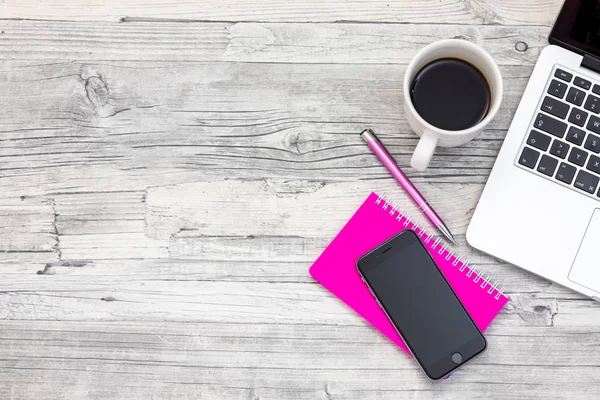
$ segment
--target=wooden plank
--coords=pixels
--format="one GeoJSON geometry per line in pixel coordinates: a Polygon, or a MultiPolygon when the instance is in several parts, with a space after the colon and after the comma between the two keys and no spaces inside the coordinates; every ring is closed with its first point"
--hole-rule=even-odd
{"type": "Polygon", "coordinates": [[[111,192],[64,194],[57,194],[54,198],[58,215],[57,220],[57,229],[60,235],[60,247],[62,260],[98,259],[164,258],[168,257],[167,241],[155,240],[144,235],[145,192],[130,191],[120,192],[111,192]]]}
{"type": "MultiPolygon", "coordinates": [[[[332,324],[309,326],[297,324],[247,324],[242,335],[235,323],[180,323],[173,321],[161,325],[149,326],[142,322],[114,322],[91,321],[87,322],[53,321],[3,321],[1,337],[3,343],[2,352],[18,349],[25,356],[34,356],[45,347],[54,347],[74,352],[104,352],[103,348],[94,344],[112,343],[115,349],[137,353],[150,352],[154,350],[165,351],[163,356],[184,364],[195,364],[196,360],[182,358],[189,349],[193,358],[202,358],[206,364],[224,367],[234,367],[234,360],[221,357],[217,354],[230,351],[234,353],[264,353],[264,359],[254,357],[247,360],[250,367],[283,368],[310,368],[309,359],[325,353],[333,356],[321,359],[321,367],[335,368],[339,363],[338,355],[345,355],[344,362],[352,361],[355,368],[374,369],[393,369],[399,361],[410,359],[385,337],[367,325],[343,326],[332,324]],[[37,342],[37,346],[26,348],[28,340],[37,342]],[[73,337],[65,336],[64,332],[72,332],[73,337]],[[277,354],[289,354],[283,358],[277,354]],[[362,358],[365,363],[357,365],[362,358]]],[[[487,335],[490,341],[489,353],[477,360],[479,364],[498,364],[554,366],[559,362],[566,367],[591,365],[589,348],[595,346],[600,334],[592,327],[581,327],[578,332],[572,332],[566,327],[512,327],[508,329],[493,325],[487,335]],[[538,351],[527,359],[515,357],[525,347],[548,347],[553,357],[538,351]],[[555,340],[567,336],[570,340],[555,340]]],[[[127,354],[116,353],[113,359],[128,359],[127,354]]],[[[411,361],[399,364],[410,366],[411,361]]]]}
{"type": "MultiPolygon", "coordinates": [[[[195,24],[138,22],[134,23],[105,23],[100,30],[97,23],[73,23],[42,21],[0,21],[2,32],[0,50],[2,54],[11,54],[11,59],[36,61],[75,60],[92,62],[138,61],[169,62],[181,61],[212,62],[226,61],[239,62],[319,63],[347,64],[352,63],[369,64],[374,63],[407,64],[420,48],[436,40],[447,38],[461,38],[476,43],[486,49],[500,65],[533,65],[543,47],[547,44],[550,27],[529,25],[519,26],[443,24],[420,23],[416,24],[392,24],[358,23],[329,24],[235,23],[220,22],[195,24]]],[[[64,76],[78,73],[63,71],[64,76]]]]}
{"type": "MultiPolygon", "coordinates": [[[[215,368],[233,368],[240,364],[236,359],[223,357],[223,353],[233,352],[245,358],[244,368],[271,369],[310,369],[317,360],[321,369],[336,369],[343,365],[349,369],[378,370],[411,370],[414,362],[404,353],[372,329],[362,326],[343,327],[331,325],[310,326],[294,325],[273,325],[259,324],[248,326],[243,335],[235,331],[235,325],[218,323],[192,324],[187,328],[171,323],[165,324],[171,329],[151,328],[144,334],[144,329],[147,325],[132,323],[139,330],[124,329],[125,323],[107,323],[107,330],[93,332],[73,330],[72,337],[64,337],[64,327],[50,331],[39,323],[28,323],[27,326],[39,327],[29,333],[7,327],[3,330],[2,341],[5,346],[3,352],[18,350],[24,359],[40,358],[42,347],[54,350],[67,360],[69,354],[83,353],[105,355],[113,354],[113,361],[131,361],[131,355],[141,357],[155,351],[159,353],[166,365],[169,361],[185,366],[192,366],[196,363],[215,368]],[[23,341],[27,339],[36,342],[37,346],[29,346],[23,341]],[[113,347],[109,350],[104,348],[105,343],[112,343],[113,347]],[[261,354],[261,357],[252,357],[250,353],[261,354]]],[[[590,357],[589,347],[593,347],[599,338],[598,332],[573,333],[566,330],[559,330],[551,334],[538,328],[516,328],[509,335],[491,333],[487,335],[489,342],[489,351],[473,363],[477,365],[506,364],[517,366],[527,366],[533,364],[542,367],[555,367],[559,365],[565,368],[596,365],[597,361],[590,357]],[[549,357],[543,352],[535,351],[528,359],[517,357],[524,349],[531,350],[545,347],[559,356],[549,357]],[[569,341],[555,340],[561,337],[568,337],[569,341]]],[[[70,327],[83,325],[92,328],[102,329],[98,323],[65,323],[70,327]]],[[[471,374],[461,373],[463,382],[477,379],[471,374]]],[[[26,326],[22,321],[18,326],[26,326]]],[[[141,365],[145,360],[138,359],[141,365]]]]}
{"type": "Polygon", "coordinates": [[[23,251],[54,252],[56,243],[56,234],[54,231],[54,226],[55,214],[52,202],[42,199],[30,198],[23,196],[23,198],[15,199],[9,199],[0,201],[0,252],[18,252],[23,251]]]}
{"type": "MultiPolygon", "coordinates": [[[[237,260],[233,263],[228,260],[218,260],[216,254],[203,260],[189,259],[145,259],[127,258],[118,260],[110,259],[95,259],[87,258],[56,261],[46,256],[31,257],[21,261],[4,262],[2,266],[2,275],[15,284],[25,287],[30,284],[34,274],[59,275],[55,279],[59,280],[65,287],[74,287],[82,280],[92,281],[100,288],[105,288],[120,279],[129,282],[160,281],[197,282],[231,282],[296,283],[313,284],[313,280],[307,273],[308,268],[314,260],[308,255],[296,254],[297,261],[263,261],[237,260]]],[[[474,263],[476,270],[498,282],[508,293],[528,295],[532,298],[542,296],[546,298],[579,298],[574,292],[512,266],[491,260],[483,262],[474,263]]],[[[283,238],[279,243],[283,243],[288,239],[283,238]]],[[[320,249],[313,249],[317,254],[320,249]]]]}
{"type": "MultiPolygon", "coordinates": [[[[0,124],[5,127],[1,181],[6,189],[2,196],[12,197],[21,195],[23,191],[13,189],[27,185],[30,195],[72,192],[144,190],[147,186],[198,180],[206,177],[233,174],[239,178],[276,177],[318,180],[327,179],[390,179],[356,134],[368,125],[376,129],[402,166],[407,164],[417,140],[402,116],[400,86],[404,66],[386,65],[351,65],[176,63],[168,66],[171,78],[166,80],[162,68],[143,68],[143,63],[124,63],[120,65],[63,63],[23,68],[9,60],[0,64],[22,78],[7,81],[0,105],[5,111],[0,117],[0,124]],[[28,92],[29,96],[15,96],[20,92],[28,92]],[[62,174],[51,173],[59,167],[62,174]],[[256,102],[257,95],[261,97],[260,106],[256,102]]],[[[485,181],[528,76],[531,67],[505,66],[503,71],[507,88],[505,99],[498,116],[485,133],[468,145],[452,149],[440,149],[429,170],[424,173],[411,172],[411,178],[439,181],[446,179],[463,182],[485,181]]]]}
{"type": "MultiPolygon", "coordinates": [[[[373,190],[378,193],[388,193],[386,197],[408,212],[421,224],[427,224],[423,215],[393,179],[370,182],[368,187],[362,182],[337,182],[301,181],[274,179],[249,181],[245,180],[223,179],[149,189],[146,198],[146,235],[155,238],[167,238],[183,230],[186,237],[201,236],[209,237],[234,235],[241,238],[286,235],[292,236],[290,232],[300,237],[317,237],[332,238],[373,190]],[[318,223],[326,220],[327,224],[318,223]]],[[[419,185],[425,197],[438,199],[436,205],[442,215],[453,222],[452,229],[464,233],[468,222],[468,214],[475,206],[483,185],[475,184],[432,183],[419,185]]],[[[226,259],[217,253],[218,259],[226,259]]]]}
{"type": "Polygon", "coordinates": [[[452,376],[445,386],[427,381],[410,359],[370,328],[327,325],[317,326],[266,324],[246,325],[241,335],[238,323],[166,323],[154,326],[133,322],[37,322],[3,321],[0,325],[0,372],[6,385],[0,385],[0,394],[5,398],[26,398],[46,392],[43,398],[59,398],[66,393],[78,397],[77,387],[93,398],[167,397],[175,393],[220,398],[257,396],[261,398],[329,398],[387,398],[409,396],[429,397],[433,394],[445,398],[484,398],[488,396],[529,398],[554,397],[558,393],[568,393],[569,398],[584,398],[599,376],[594,350],[599,337],[596,330],[582,328],[577,334],[562,328],[512,328],[504,334],[496,329],[488,335],[489,347],[485,354],[452,376]],[[541,384],[532,383],[539,375],[548,379],[541,384]]]}
{"type": "Polygon", "coordinates": [[[298,22],[328,22],[344,20],[382,22],[441,22],[505,24],[525,23],[544,24],[548,25],[552,23],[562,3],[560,0],[545,1],[537,0],[522,2],[515,0],[506,0],[500,3],[491,1],[427,0],[417,2],[397,0],[376,1],[360,0],[349,1],[337,0],[322,2],[311,0],[301,3],[272,0],[260,3],[248,0],[226,0],[219,2],[205,2],[198,4],[168,0],[121,1],[117,0],[76,0],[66,3],[55,0],[40,0],[24,3],[17,0],[4,0],[0,9],[2,18],[12,18],[89,21],[127,21],[141,18],[156,20],[172,19],[183,21],[265,21],[298,22]]]}
{"type": "MultiPolygon", "coordinates": [[[[119,261],[102,264],[105,277],[98,282],[73,278],[62,280],[70,267],[98,268],[93,261],[63,261],[51,265],[55,273],[29,274],[36,279],[0,282],[0,318],[31,320],[98,320],[159,322],[164,320],[183,321],[264,323],[291,323],[314,324],[331,323],[353,325],[364,323],[361,319],[317,283],[275,282],[248,282],[207,280],[193,281],[178,281],[174,279],[162,279],[140,278],[128,281],[113,278],[113,283],[107,282],[110,275],[119,276],[119,261]],[[68,284],[74,280],[76,285],[68,284]]],[[[499,326],[595,326],[600,316],[600,309],[591,301],[571,292],[554,291],[550,288],[541,293],[509,293],[511,302],[495,323],[499,326]]]]}
{"type": "Polygon", "coordinates": [[[232,235],[218,236],[208,236],[200,234],[195,230],[191,231],[183,230],[173,235],[168,246],[170,258],[191,260],[192,259],[205,260],[217,257],[225,257],[233,262],[252,260],[268,260],[275,262],[297,261],[302,258],[306,259],[317,249],[322,249],[329,243],[327,238],[307,238],[294,235],[288,236],[284,235],[262,236],[257,237],[253,235],[243,236],[232,235]]]}
{"type": "Polygon", "coordinates": [[[42,260],[46,262],[55,260],[59,257],[58,235],[55,229],[55,214],[54,203],[50,200],[23,196],[18,198],[0,200],[0,263],[25,261],[42,260]]]}
{"type": "Polygon", "coordinates": [[[93,234],[71,235],[61,236],[61,252],[64,259],[98,258],[103,259],[152,258],[163,258],[168,257],[167,242],[149,238],[142,233],[113,233],[109,234],[93,234]]]}
{"type": "Polygon", "coordinates": [[[145,191],[115,191],[108,192],[90,192],[82,193],[52,194],[56,212],[56,225],[59,235],[109,234],[136,233],[144,231],[145,198],[145,191]]]}
{"type": "Polygon", "coordinates": [[[238,23],[228,27],[229,40],[223,54],[224,60],[251,62],[272,62],[273,58],[281,62],[358,63],[364,64],[377,63],[404,64],[409,62],[419,49],[437,40],[452,38],[464,39],[477,44],[486,49],[500,65],[529,65],[536,60],[542,48],[546,46],[550,27],[527,25],[528,26],[435,24],[355,24],[351,23],[337,24],[254,24],[238,23]]]}

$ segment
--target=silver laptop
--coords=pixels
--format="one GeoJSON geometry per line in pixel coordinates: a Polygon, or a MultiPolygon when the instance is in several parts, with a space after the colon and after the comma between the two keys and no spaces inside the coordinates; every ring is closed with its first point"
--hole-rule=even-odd
{"type": "Polygon", "coordinates": [[[600,301],[600,12],[597,1],[567,0],[562,9],[550,35],[550,45],[543,49],[531,77],[467,231],[467,241],[475,248],[600,301]]]}

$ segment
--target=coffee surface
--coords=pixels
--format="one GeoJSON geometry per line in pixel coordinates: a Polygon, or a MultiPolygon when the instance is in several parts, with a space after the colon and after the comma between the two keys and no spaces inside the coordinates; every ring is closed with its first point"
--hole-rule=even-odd
{"type": "Polygon", "coordinates": [[[476,125],[484,118],[489,109],[491,93],[489,85],[482,73],[475,67],[469,63],[462,60],[451,58],[446,58],[433,61],[423,67],[413,78],[410,91],[412,102],[416,110],[423,119],[432,125],[442,129],[454,131],[467,129],[476,125]]]}

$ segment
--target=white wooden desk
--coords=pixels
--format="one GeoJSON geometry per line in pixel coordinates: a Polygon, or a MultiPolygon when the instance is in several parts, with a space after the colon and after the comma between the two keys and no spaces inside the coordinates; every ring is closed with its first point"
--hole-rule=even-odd
{"type": "Polygon", "coordinates": [[[0,399],[391,399],[592,398],[597,396],[600,368],[600,304],[466,247],[464,232],[530,74],[560,6],[560,0],[445,0],[223,1],[193,4],[189,1],[2,0],[0,8],[0,399]],[[406,64],[419,48],[437,39],[461,37],[484,46],[502,67],[506,94],[499,116],[479,138],[460,148],[439,150],[427,172],[406,171],[457,234],[461,249],[480,269],[500,282],[512,299],[488,331],[489,351],[444,383],[429,383],[411,360],[309,277],[308,268],[370,190],[385,192],[414,212],[410,202],[357,135],[365,126],[375,128],[401,165],[406,167],[417,140],[402,115],[401,81],[406,64]]]}

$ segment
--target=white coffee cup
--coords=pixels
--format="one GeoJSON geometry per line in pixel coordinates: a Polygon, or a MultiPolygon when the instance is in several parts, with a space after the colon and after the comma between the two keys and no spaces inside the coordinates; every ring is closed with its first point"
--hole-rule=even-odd
{"type": "Polygon", "coordinates": [[[479,46],[464,40],[454,39],[449,39],[432,43],[419,51],[409,64],[404,77],[403,88],[405,114],[410,126],[417,135],[421,137],[413,155],[411,159],[411,166],[418,170],[426,169],[437,146],[450,147],[461,145],[475,138],[488,124],[495,116],[499,108],[503,93],[503,85],[500,71],[497,65],[489,54],[479,46]],[[435,60],[444,58],[454,58],[463,60],[477,67],[484,76],[490,86],[491,96],[489,110],[481,121],[468,129],[452,131],[439,128],[432,125],[423,119],[416,110],[412,102],[410,92],[411,84],[416,74],[426,65],[435,60]]]}

